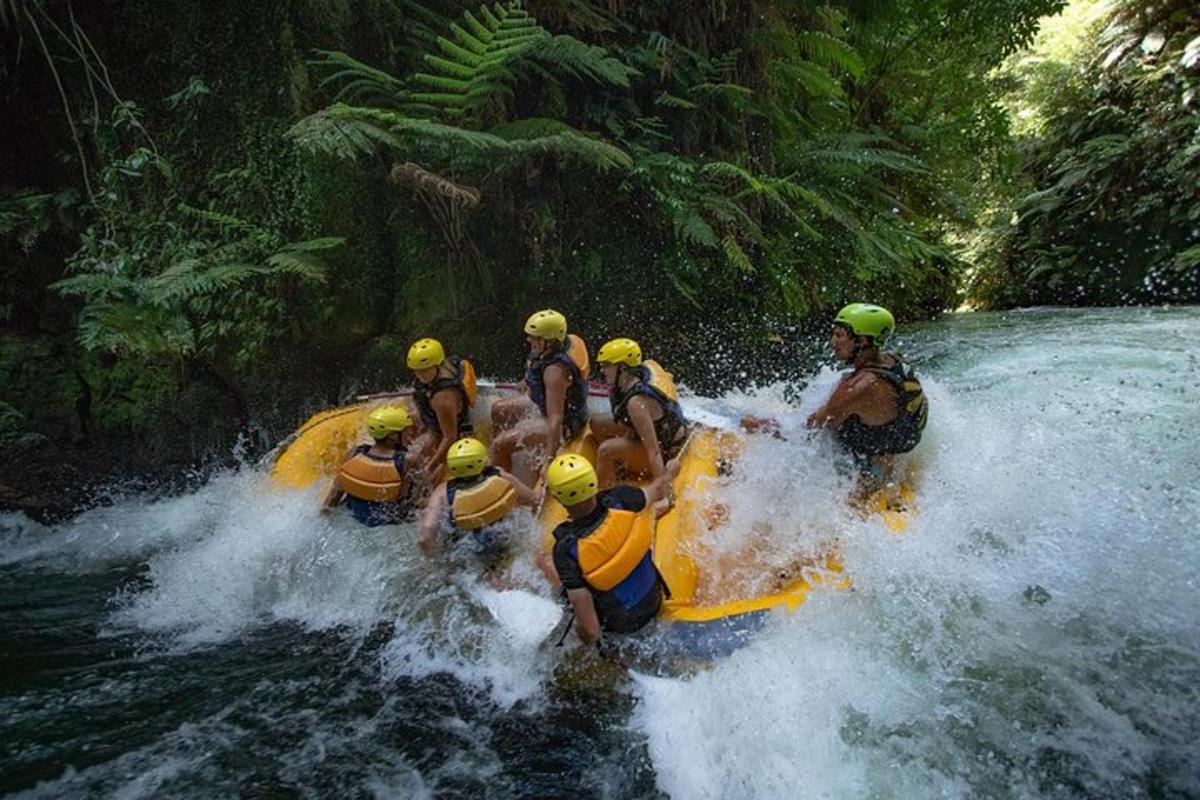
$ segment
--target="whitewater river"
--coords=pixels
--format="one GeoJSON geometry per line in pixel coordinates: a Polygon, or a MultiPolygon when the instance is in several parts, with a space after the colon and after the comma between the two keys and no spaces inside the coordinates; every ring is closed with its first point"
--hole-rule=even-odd
{"type": "Polygon", "coordinates": [[[418,556],[412,528],[366,530],[316,512],[317,492],[279,493],[255,467],[216,476],[192,495],[126,495],[60,526],[44,527],[16,514],[0,515],[0,792],[32,797],[213,797],[242,796],[720,798],[861,797],[1200,797],[1200,435],[1200,308],[962,314],[906,331],[899,343],[925,381],[932,408],[926,439],[911,460],[920,490],[906,535],[850,511],[829,441],[804,436],[800,422],[837,379],[832,370],[812,377],[801,393],[779,386],[717,399],[689,398],[684,408],[718,424],[740,409],[780,414],[787,440],[759,437],[747,444],[736,471],[712,490],[730,509],[730,523],[709,542],[714,554],[756,553],[744,569],[767,571],[824,542],[839,541],[855,589],[817,592],[793,614],[771,613],[743,646],[706,664],[638,660],[627,673],[573,647],[537,649],[558,611],[523,559],[508,578],[525,589],[500,592],[479,585],[468,563],[434,564],[418,556]]]}

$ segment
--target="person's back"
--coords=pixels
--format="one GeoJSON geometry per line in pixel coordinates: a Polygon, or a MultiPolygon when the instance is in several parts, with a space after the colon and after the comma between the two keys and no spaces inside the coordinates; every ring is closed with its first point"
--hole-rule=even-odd
{"type": "Polygon", "coordinates": [[[835,434],[841,444],[854,454],[865,456],[903,453],[911,451],[920,441],[927,420],[928,406],[920,383],[910,366],[906,364],[898,354],[883,353],[877,363],[856,369],[855,374],[869,376],[870,384],[864,392],[864,399],[835,430],[835,434]]]}
{"type": "Polygon", "coordinates": [[[582,456],[570,454],[556,458],[547,471],[548,490],[566,509],[569,518],[553,531],[554,544],[551,553],[539,560],[539,565],[555,589],[566,593],[579,626],[578,635],[586,644],[599,641],[603,632],[626,633],[637,631],[654,619],[661,607],[665,593],[663,581],[653,563],[651,551],[655,521],[650,506],[662,497],[662,479],[643,489],[623,485],[600,493],[595,468],[582,456]]]}
{"type": "Polygon", "coordinates": [[[322,507],[328,509],[345,502],[355,519],[362,524],[371,527],[405,521],[413,511],[409,494],[410,484],[405,463],[405,437],[412,431],[412,421],[402,406],[376,408],[368,415],[367,428],[375,442],[354,447],[342,462],[322,507]]]}
{"type": "Polygon", "coordinates": [[[434,553],[437,532],[443,521],[460,536],[469,536],[473,551],[492,570],[503,561],[509,550],[509,532],[504,523],[518,504],[534,507],[539,499],[534,492],[510,474],[487,463],[487,449],[478,439],[464,438],[452,444],[447,457],[447,465],[452,477],[434,490],[423,517],[418,542],[427,556],[434,553]]]}
{"type": "Polygon", "coordinates": [[[553,534],[555,541],[553,556],[556,570],[566,590],[587,588],[592,593],[601,628],[606,631],[624,633],[638,630],[655,617],[661,606],[662,596],[649,548],[654,523],[652,515],[646,511],[645,494],[638,488],[621,485],[598,493],[594,510],[576,519],[570,519],[558,525],[553,534]]]}

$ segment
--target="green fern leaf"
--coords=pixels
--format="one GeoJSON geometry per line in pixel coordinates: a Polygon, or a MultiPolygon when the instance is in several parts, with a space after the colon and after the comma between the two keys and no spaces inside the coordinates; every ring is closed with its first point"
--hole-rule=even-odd
{"type": "Polygon", "coordinates": [[[609,55],[604,48],[586,44],[570,36],[560,35],[551,37],[547,35],[531,50],[531,56],[575,77],[584,77],[597,82],[624,88],[630,88],[630,79],[640,74],[636,69],[609,55]]]}
{"type": "Polygon", "coordinates": [[[818,31],[805,31],[797,35],[796,42],[801,51],[808,60],[827,68],[836,68],[844,71],[856,79],[862,77],[865,72],[865,66],[861,57],[847,42],[818,31]]]}
{"type": "Polygon", "coordinates": [[[721,241],[721,245],[726,257],[730,264],[744,274],[751,274],[755,272],[755,268],[747,255],[733,236],[725,236],[721,241]]]}
{"type": "Polygon", "coordinates": [[[688,109],[697,109],[699,105],[685,99],[672,95],[663,90],[655,99],[655,104],[671,108],[688,109]]]}

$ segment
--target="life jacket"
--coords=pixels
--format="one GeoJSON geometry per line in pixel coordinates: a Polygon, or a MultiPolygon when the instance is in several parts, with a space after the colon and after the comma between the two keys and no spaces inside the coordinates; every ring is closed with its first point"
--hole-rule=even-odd
{"type": "Polygon", "coordinates": [[[530,398],[540,410],[543,416],[547,416],[544,370],[553,363],[564,364],[572,380],[566,392],[563,424],[564,428],[564,439],[568,439],[585,426],[588,418],[588,387],[586,377],[590,366],[586,346],[581,338],[569,333],[565,346],[528,359],[525,376],[530,398]]]}
{"type": "Polygon", "coordinates": [[[354,454],[341,465],[338,475],[339,485],[350,496],[369,502],[389,503],[399,500],[404,493],[405,483],[404,452],[399,450],[394,456],[376,456],[369,453],[370,445],[362,445],[356,449],[354,454]]]}
{"type": "Polygon", "coordinates": [[[623,391],[614,386],[610,389],[610,404],[614,420],[632,428],[627,406],[630,399],[638,395],[646,396],[658,403],[664,414],[653,423],[660,446],[665,448],[675,443],[680,430],[688,425],[678,401],[678,392],[672,375],[653,360],[646,360],[637,369],[641,378],[627,390],[623,391]]]}
{"type": "Polygon", "coordinates": [[[871,426],[864,424],[857,415],[850,416],[836,431],[837,438],[855,455],[869,455],[894,454],[909,452],[919,443],[927,421],[928,405],[921,385],[912,370],[898,354],[889,354],[895,362],[889,367],[866,367],[859,371],[871,372],[889,381],[897,391],[897,417],[883,425],[871,426]]]}
{"type": "Polygon", "coordinates": [[[517,505],[517,494],[511,482],[501,476],[496,468],[490,466],[479,476],[448,481],[446,490],[451,522],[455,527],[465,530],[475,530],[504,519],[517,505]]]}
{"type": "Polygon", "coordinates": [[[432,396],[445,389],[454,389],[460,394],[460,407],[457,421],[458,437],[462,437],[472,434],[471,408],[475,405],[477,394],[477,386],[475,369],[469,360],[452,357],[447,359],[453,374],[436,378],[427,385],[418,381],[414,384],[412,397],[419,416],[425,426],[439,435],[443,435],[436,413],[431,404],[432,396]]]}
{"type": "Polygon", "coordinates": [[[573,547],[584,580],[594,591],[611,593],[624,609],[631,609],[644,599],[650,592],[659,590],[660,579],[651,557],[650,549],[654,526],[653,514],[649,509],[639,512],[611,509],[607,509],[599,524],[591,531],[577,537],[573,547]]]}

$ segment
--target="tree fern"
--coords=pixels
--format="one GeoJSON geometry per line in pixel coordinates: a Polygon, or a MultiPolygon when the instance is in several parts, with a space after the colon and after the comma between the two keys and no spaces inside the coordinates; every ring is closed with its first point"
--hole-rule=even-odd
{"type": "Polygon", "coordinates": [[[744,274],[749,274],[755,271],[754,266],[734,236],[727,235],[721,239],[721,246],[730,264],[744,274]]]}
{"type": "Polygon", "coordinates": [[[865,66],[861,57],[850,44],[843,40],[818,31],[809,30],[797,34],[796,43],[806,59],[826,69],[838,69],[857,79],[862,77],[865,71],[865,66]]]}
{"type": "Polygon", "coordinates": [[[338,51],[318,50],[321,57],[310,62],[316,67],[329,72],[321,82],[321,86],[337,86],[335,100],[397,108],[405,103],[405,87],[403,83],[384,71],[375,68],[338,51]]]}
{"type": "Polygon", "coordinates": [[[613,57],[603,48],[586,44],[570,36],[558,35],[541,42],[530,53],[532,57],[566,74],[621,88],[629,88],[631,79],[639,74],[638,70],[613,57]]]}

